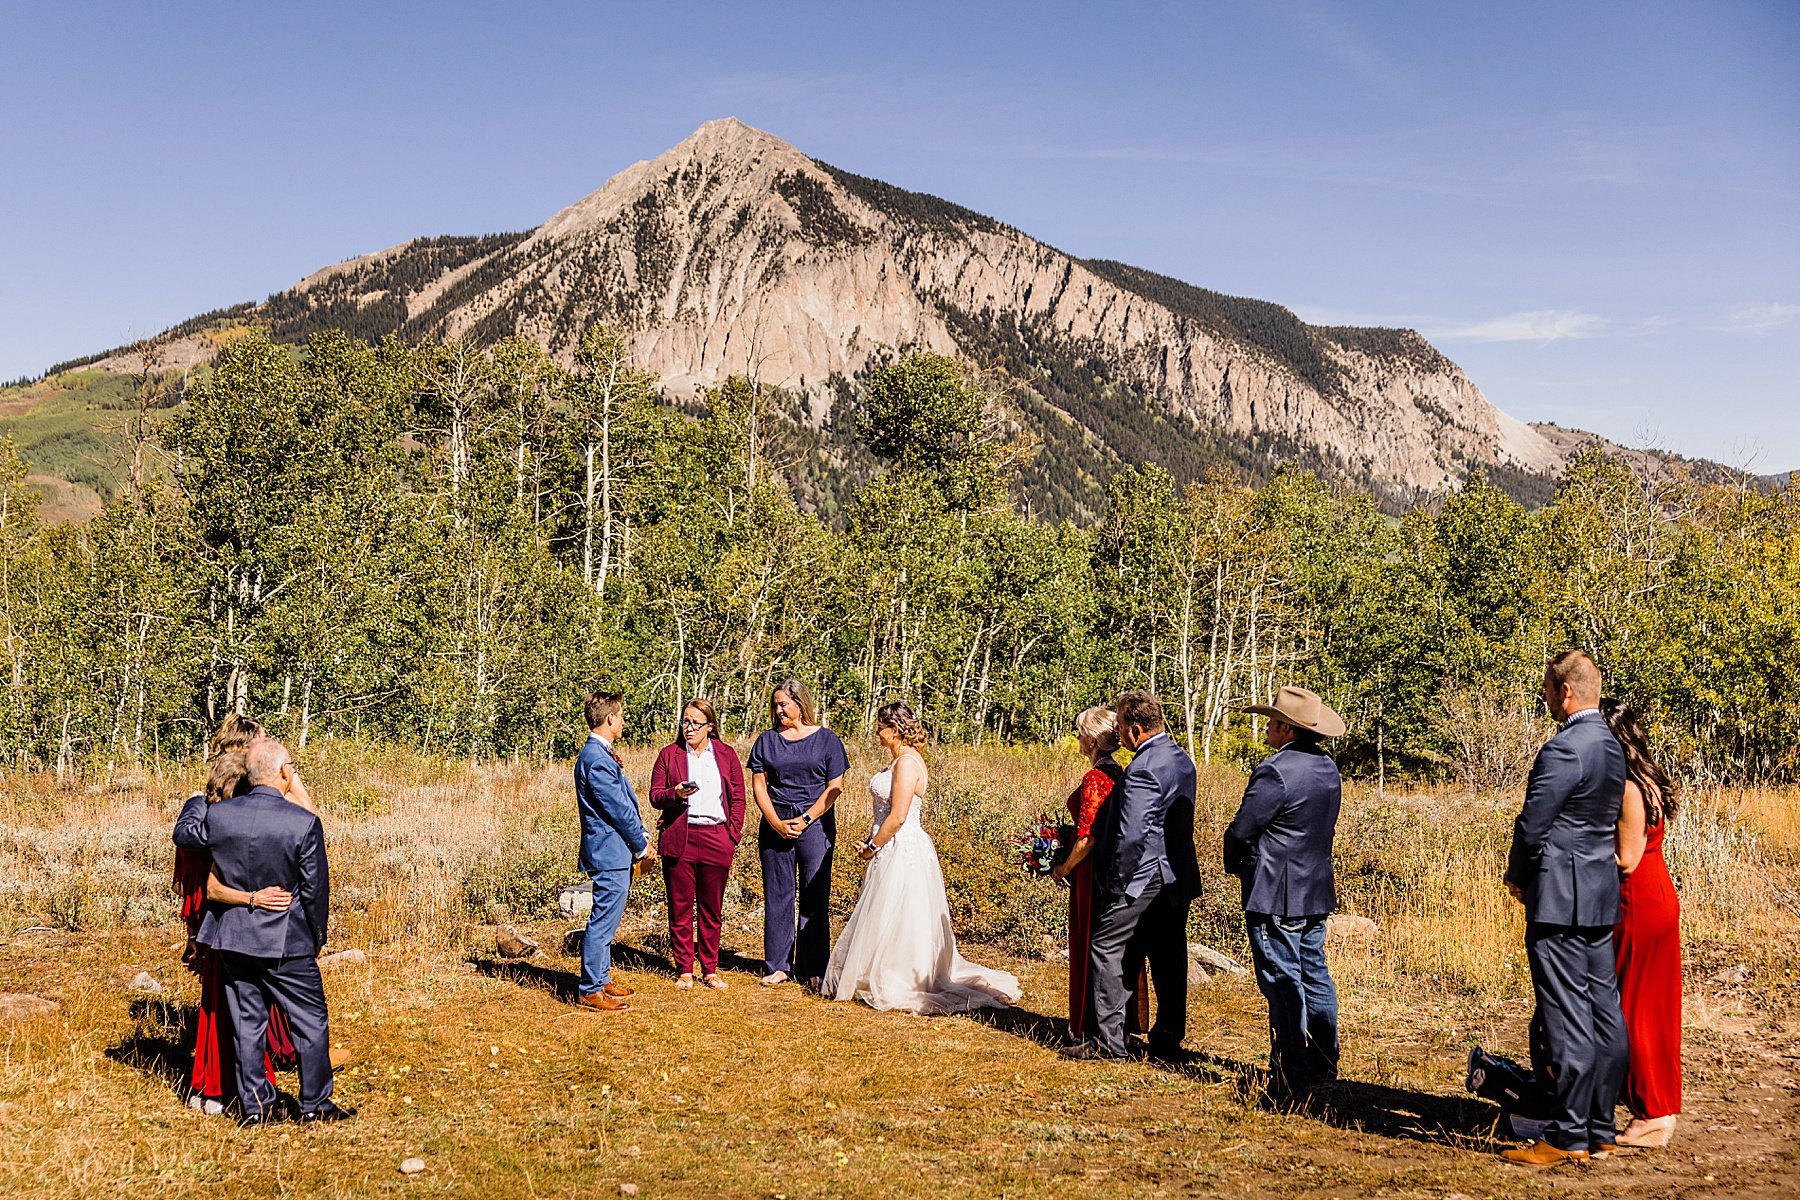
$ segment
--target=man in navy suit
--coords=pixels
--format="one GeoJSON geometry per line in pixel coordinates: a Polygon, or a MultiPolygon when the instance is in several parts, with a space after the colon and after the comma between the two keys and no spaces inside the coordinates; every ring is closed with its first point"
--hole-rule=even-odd
{"type": "Polygon", "coordinates": [[[334,1104],[327,1007],[317,957],[326,940],[329,905],[329,873],[320,818],[287,798],[297,785],[297,770],[284,745],[266,738],[253,742],[245,751],[249,792],[208,806],[200,820],[177,825],[176,844],[211,852],[213,871],[224,885],[248,892],[275,886],[290,892],[293,902],[283,910],[238,906],[210,906],[195,940],[218,951],[236,1057],[236,1089],[244,1123],[273,1123],[294,1116],[303,1121],[337,1121],[355,1114],[334,1104]],[[300,1088],[295,1112],[269,1082],[263,1069],[270,1001],[278,1002],[286,1013],[299,1062],[300,1088]]]}
{"type": "Polygon", "coordinates": [[[633,861],[649,856],[649,840],[640,815],[638,799],[613,746],[623,730],[623,703],[620,693],[588,695],[584,711],[591,733],[575,762],[574,777],[582,829],[579,866],[593,881],[593,905],[584,937],[578,1007],[599,1011],[624,1011],[631,1007],[626,1000],[635,990],[612,980],[612,944],[622,917],[631,882],[633,861]]]}
{"type": "Polygon", "coordinates": [[[1271,1039],[1269,1096],[1281,1102],[1300,1099],[1317,1086],[1336,1079],[1339,1055],[1337,994],[1323,952],[1327,917],[1336,907],[1332,851],[1341,802],[1341,777],[1321,740],[1345,733],[1345,723],[1315,693],[1299,687],[1282,687],[1273,706],[1249,706],[1245,711],[1268,717],[1265,741],[1274,751],[1252,773],[1239,809],[1224,836],[1224,868],[1241,879],[1244,914],[1258,984],[1268,1003],[1271,1039]]]}
{"type": "Polygon", "coordinates": [[[1179,1055],[1185,1034],[1187,977],[1186,927],[1188,911],[1200,888],[1192,833],[1196,775],[1193,761],[1166,732],[1161,703],[1153,692],[1135,691],[1122,694],[1114,707],[1120,740],[1133,755],[1094,845],[1097,915],[1091,941],[1090,969],[1094,995],[1094,1037],[1062,1051],[1070,1058],[1121,1058],[1126,1055],[1125,1018],[1131,982],[1137,978],[1139,965],[1147,958],[1157,1000],[1155,1020],[1147,1038],[1150,1056],[1169,1059],[1179,1055]]]}
{"type": "Polygon", "coordinates": [[[1570,649],[1549,660],[1543,683],[1543,701],[1562,728],[1539,752],[1529,777],[1524,804],[1515,824],[1504,880],[1511,894],[1525,905],[1527,953],[1554,1086],[1554,1112],[1538,1142],[1504,1152],[1505,1159],[1534,1166],[1549,1166],[1615,1150],[1615,1108],[1627,1065],[1628,1044],[1619,1002],[1612,934],[1621,903],[1615,841],[1626,773],[1623,752],[1598,712],[1602,676],[1589,655],[1570,649]]]}

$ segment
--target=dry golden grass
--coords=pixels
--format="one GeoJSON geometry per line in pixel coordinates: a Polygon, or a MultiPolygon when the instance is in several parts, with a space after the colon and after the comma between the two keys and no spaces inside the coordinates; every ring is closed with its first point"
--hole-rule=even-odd
{"type": "MultiPolygon", "coordinates": [[[[327,813],[335,886],[334,945],[366,947],[369,963],[328,973],[334,1037],[358,1056],[339,1078],[339,1099],[363,1109],[357,1122],[329,1129],[246,1131],[181,1107],[175,1093],[196,984],[177,964],[181,935],[169,895],[167,830],[188,779],[135,774],[58,793],[48,780],[10,780],[0,795],[0,991],[32,991],[62,1002],[55,1015],[0,1027],[0,1196],[342,1196],[392,1192],[476,1196],[595,1196],[633,1182],[644,1196],[1179,1195],[1544,1195],[1547,1180],[1495,1163],[1479,1104],[1461,1097],[1461,1060],[1473,1041],[1521,1054],[1527,1009],[1519,914],[1497,882],[1513,802],[1448,794],[1387,798],[1351,789],[1338,853],[1344,906],[1380,922],[1373,942],[1331,947],[1343,997],[1348,1084],[1334,1105],[1308,1115],[1266,1113],[1248,1098],[1243,1075],[1267,1053],[1262,1000],[1242,977],[1195,986],[1188,1044],[1204,1056],[1186,1069],[1064,1063],[1047,1041],[1066,1003],[1066,966],[1042,938],[1059,936],[1060,894],[1011,875],[993,841],[1034,813],[1056,810],[1081,768],[1064,750],[942,750],[935,763],[936,830],[963,914],[1001,939],[965,952],[1018,972],[1026,990],[1020,1010],[991,1020],[904,1017],[757,987],[745,969],[760,951],[757,873],[747,851],[730,894],[728,993],[678,992],[661,961],[660,886],[640,883],[623,932],[625,975],[642,989],[637,1010],[617,1017],[575,1012],[558,997],[577,969],[545,904],[572,875],[574,820],[565,767],[468,766],[328,745],[305,763],[327,813]],[[499,904],[544,944],[542,954],[515,971],[487,955],[499,904]],[[163,981],[165,997],[137,997],[124,984],[141,969],[163,981]],[[416,1153],[429,1168],[407,1180],[395,1168],[416,1153]]],[[[1794,926],[1781,897],[1794,875],[1766,822],[1789,798],[1742,794],[1709,806],[1697,800],[1672,834],[1695,951],[1688,1006],[1688,1109],[1677,1150],[1551,1177],[1559,1191],[1782,1195],[1796,1182],[1789,1129],[1800,1049],[1792,1002],[1794,926]],[[1753,964],[1750,988],[1709,985],[1701,972],[1727,960],[1753,964]]],[[[1239,952],[1235,885],[1215,871],[1218,837],[1243,785],[1234,771],[1204,771],[1196,835],[1209,884],[1193,926],[1212,945],[1239,952]]],[[[841,822],[848,836],[867,818],[868,751],[857,751],[841,822]]],[[[861,864],[839,857],[836,903],[847,910],[861,864]]],[[[627,758],[641,784],[648,752],[627,758]]]]}

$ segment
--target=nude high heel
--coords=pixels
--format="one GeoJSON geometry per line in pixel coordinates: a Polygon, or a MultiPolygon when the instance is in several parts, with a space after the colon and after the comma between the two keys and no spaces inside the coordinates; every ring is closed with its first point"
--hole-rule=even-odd
{"type": "Polygon", "coordinates": [[[1676,1116],[1670,1115],[1651,1119],[1635,1118],[1617,1138],[1618,1145],[1646,1148],[1663,1148],[1669,1144],[1677,1124],[1676,1116]]]}

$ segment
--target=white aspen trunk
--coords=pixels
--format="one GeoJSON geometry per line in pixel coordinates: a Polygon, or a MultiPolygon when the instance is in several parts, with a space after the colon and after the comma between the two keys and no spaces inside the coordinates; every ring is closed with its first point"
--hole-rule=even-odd
{"type": "Polygon", "coordinates": [[[603,594],[609,573],[613,535],[612,472],[610,449],[610,429],[613,399],[620,363],[616,355],[609,364],[608,375],[601,395],[601,421],[600,426],[602,531],[598,591],[603,594]]]}
{"type": "Polygon", "coordinates": [[[586,468],[583,507],[583,581],[586,586],[595,587],[594,557],[594,510],[596,495],[595,458],[596,446],[590,441],[585,447],[584,458],[586,468]]]}

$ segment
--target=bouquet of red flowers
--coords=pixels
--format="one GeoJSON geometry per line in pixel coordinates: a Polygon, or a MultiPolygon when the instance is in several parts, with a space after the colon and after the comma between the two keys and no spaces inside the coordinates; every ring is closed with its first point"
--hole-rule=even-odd
{"type": "Polygon", "coordinates": [[[1025,833],[1014,839],[1014,852],[1026,873],[1036,876],[1048,876],[1054,867],[1066,859],[1074,841],[1072,825],[1053,823],[1040,814],[1037,824],[1025,833]]]}

